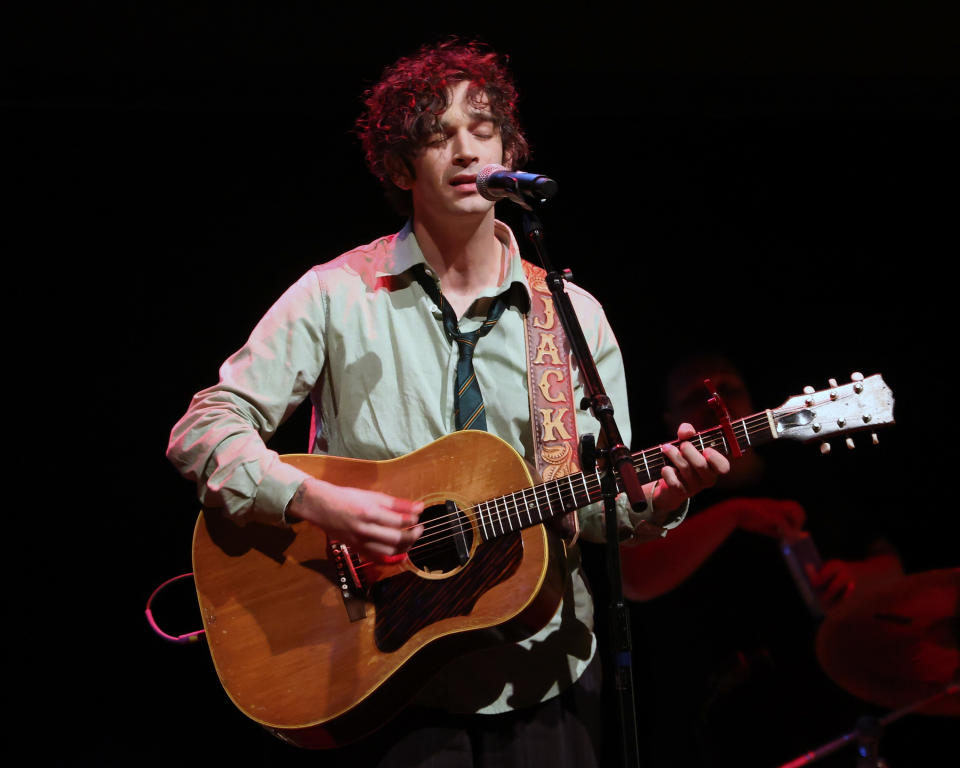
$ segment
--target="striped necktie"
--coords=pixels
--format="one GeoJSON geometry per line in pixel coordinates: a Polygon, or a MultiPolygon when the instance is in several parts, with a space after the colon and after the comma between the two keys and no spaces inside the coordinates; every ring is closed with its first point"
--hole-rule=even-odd
{"type": "Polygon", "coordinates": [[[495,297],[492,303],[486,320],[477,330],[464,333],[460,331],[455,312],[449,303],[443,296],[435,280],[426,273],[425,265],[421,263],[412,267],[415,277],[437,306],[441,309],[444,326],[448,338],[457,342],[459,354],[456,369],[454,396],[454,416],[456,429],[474,429],[487,430],[483,400],[473,364],[473,355],[478,339],[488,333],[496,323],[506,307],[505,293],[495,297]]]}

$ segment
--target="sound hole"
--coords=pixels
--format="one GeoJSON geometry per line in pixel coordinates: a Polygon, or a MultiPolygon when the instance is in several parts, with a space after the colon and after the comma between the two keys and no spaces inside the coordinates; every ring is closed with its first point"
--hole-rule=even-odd
{"type": "Polygon", "coordinates": [[[469,518],[449,500],[443,505],[436,505],[426,508],[421,514],[420,519],[424,526],[424,532],[408,553],[411,561],[417,568],[427,572],[448,572],[465,565],[468,559],[473,541],[473,532],[469,518]]]}

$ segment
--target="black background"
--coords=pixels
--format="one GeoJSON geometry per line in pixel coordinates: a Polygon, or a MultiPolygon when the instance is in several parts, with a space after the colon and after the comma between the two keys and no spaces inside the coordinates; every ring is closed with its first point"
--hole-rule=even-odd
{"type": "MultiPolygon", "coordinates": [[[[346,11],[317,3],[31,4],[29,11],[4,10],[3,121],[11,131],[5,178],[15,198],[4,233],[12,257],[8,296],[14,315],[9,380],[21,395],[11,408],[19,435],[53,458],[23,466],[33,492],[56,502],[41,515],[44,549],[27,536],[30,586],[22,620],[40,629],[30,647],[41,652],[29,680],[30,722],[46,735],[37,744],[68,763],[200,764],[216,759],[257,764],[306,759],[268,737],[234,710],[220,689],[204,648],[167,646],[148,630],[141,609],[154,586],[189,568],[195,496],[162,457],[170,427],[282,290],[312,265],[400,226],[362,162],[352,128],[362,93],[396,57],[450,34],[481,38],[509,55],[520,88],[522,120],[535,152],[529,166],[558,180],[561,192],[543,213],[553,257],[603,302],[623,348],[629,379],[636,449],[662,440],[660,377],[670,356],[709,341],[741,362],[760,408],[853,371],[882,372],[897,396],[897,426],[882,433],[880,447],[861,446],[837,495],[856,494],[858,485],[884,487],[909,523],[899,547],[910,572],[957,565],[950,449],[943,426],[950,421],[956,200],[957,65],[954,26],[939,7],[803,6],[777,12],[670,4],[670,9],[598,3],[564,12],[557,6],[440,6],[346,11]]],[[[892,726],[915,751],[895,765],[933,765],[923,740],[942,738],[954,720],[892,726]]],[[[180,585],[157,607],[176,634],[200,627],[188,586],[180,585]]],[[[302,408],[273,443],[280,452],[303,451],[309,414],[302,408]]],[[[500,216],[515,225],[518,216],[502,204],[500,216]]],[[[642,721],[641,740],[657,738],[642,721]]]]}

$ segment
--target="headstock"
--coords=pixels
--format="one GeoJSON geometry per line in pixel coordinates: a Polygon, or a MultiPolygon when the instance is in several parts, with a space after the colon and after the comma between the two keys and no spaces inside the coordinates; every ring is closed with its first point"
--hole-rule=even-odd
{"type": "MultiPolygon", "coordinates": [[[[769,411],[778,438],[792,439],[807,442],[813,440],[825,440],[830,437],[866,430],[874,430],[878,427],[895,423],[893,412],[894,400],[892,392],[879,374],[865,378],[861,373],[853,373],[849,384],[838,385],[835,379],[830,380],[828,389],[816,391],[811,387],[806,387],[803,394],[789,398],[780,407],[769,411]]],[[[849,448],[854,448],[852,438],[847,437],[846,443],[849,448]]],[[[829,452],[829,443],[823,442],[822,452],[829,452]]],[[[877,438],[875,432],[871,437],[876,444],[877,438]]]]}

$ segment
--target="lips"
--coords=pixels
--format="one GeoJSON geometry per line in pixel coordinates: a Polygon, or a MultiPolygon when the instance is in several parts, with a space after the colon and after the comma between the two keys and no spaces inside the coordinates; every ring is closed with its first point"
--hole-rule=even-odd
{"type": "Polygon", "coordinates": [[[460,174],[450,179],[448,183],[452,186],[475,185],[476,179],[476,174],[460,174]]]}

